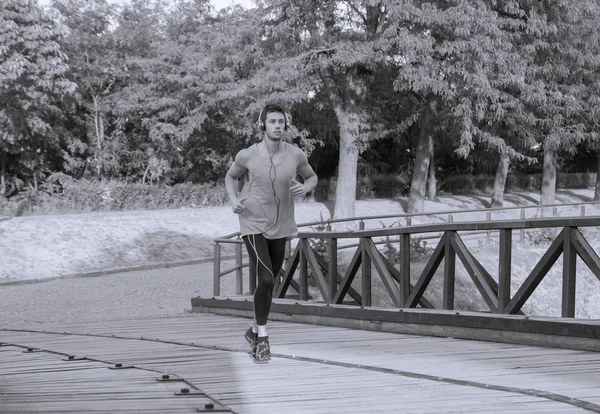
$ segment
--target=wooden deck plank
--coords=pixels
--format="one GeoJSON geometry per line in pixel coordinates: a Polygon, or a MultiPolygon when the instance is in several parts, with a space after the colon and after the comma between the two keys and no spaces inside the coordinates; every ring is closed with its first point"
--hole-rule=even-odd
{"type": "MultiPolygon", "coordinates": [[[[249,323],[248,319],[202,314],[171,318],[122,320],[109,323],[60,325],[45,324],[43,330],[79,334],[68,336],[0,330],[1,341],[18,341],[31,346],[136,365],[182,376],[207,393],[241,413],[313,412],[332,413],[396,412],[400,406],[411,412],[436,413],[463,412],[549,412],[566,413],[587,412],[582,408],[529,395],[461,385],[459,381],[474,381],[493,385],[540,389],[592,402],[600,392],[600,382],[593,376],[600,366],[600,355],[588,352],[407,335],[278,322],[268,324],[275,359],[267,366],[255,365],[247,353],[247,345],[242,336],[249,323]],[[181,342],[181,345],[143,340],[139,337],[181,342]],[[420,376],[440,376],[451,382],[431,380],[420,376]],[[256,377],[263,378],[260,388],[256,384],[256,377]],[[112,335],[131,338],[127,339],[111,338],[112,335]],[[323,359],[336,364],[320,363],[323,359]]],[[[0,359],[0,373],[6,368],[0,359]]]]}
{"type": "Polygon", "coordinates": [[[196,412],[201,405],[215,402],[208,397],[178,397],[173,394],[181,389],[181,384],[155,381],[159,373],[136,369],[110,370],[108,365],[95,361],[63,361],[64,356],[46,352],[24,353],[22,348],[3,345],[0,349],[0,371],[3,379],[0,383],[0,413],[43,413],[52,412],[62,413],[81,412],[153,412],[186,413],[196,412]],[[57,369],[61,365],[68,369],[57,369]],[[77,369],[67,368],[75,365],[77,369]]]}

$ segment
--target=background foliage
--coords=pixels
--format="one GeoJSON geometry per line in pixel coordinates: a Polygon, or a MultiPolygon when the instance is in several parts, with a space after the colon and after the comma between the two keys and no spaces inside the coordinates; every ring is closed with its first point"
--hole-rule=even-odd
{"type": "Polygon", "coordinates": [[[423,198],[425,186],[444,192],[531,190],[552,196],[555,186],[588,187],[596,185],[600,71],[600,7],[597,1],[533,0],[372,1],[261,0],[250,10],[235,6],[216,12],[206,0],[134,0],[119,5],[103,0],[54,0],[50,7],[41,8],[35,0],[11,0],[0,3],[0,208],[8,214],[98,208],[146,208],[226,203],[220,182],[237,151],[260,139],[255,120],[263,104],[274,100],[288,107],[294,125],[287,138],[306,151],[322,182],[314,194],[317,199],[344,199],[409,195],[423,198]],[[502,153],[510,160],[502,181],[498,181],[502,153]]]}

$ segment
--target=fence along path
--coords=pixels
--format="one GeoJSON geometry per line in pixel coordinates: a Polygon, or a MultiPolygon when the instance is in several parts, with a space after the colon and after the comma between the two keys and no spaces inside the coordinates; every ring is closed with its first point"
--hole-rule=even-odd
{"type": "MultiPolygon", "coordinates": [[[[280,322],[269,323],[274,357],[269,365],[258,365],[252,362],[242,335],[248,324],[248,319],[205,314],[195,314],[177,317],[111,321],[79,324],[44,324],[42,333],[39,324],[22,325],[0,329],[0,337],[5,344],[16,344],[114,363],[152,370],[151,380],[160,372],[183,378],[227,408],[239,413],[448,413],[452,412],[485,413],[519,412],[536,413],[600,413],[600,383],[596,380],[600,362],[600,353],[395,334],[280,322]]],[[[83,362],[77,361],[65,376],[64,362],[55,362],[51,368],[42,352],[19,355],[40,358],[36,379],[48,375],[60,375],[66,388],[83,392],[87,371],[80,369],[83,362]],[[53,370],[55,374],[41,373],[53,370]]],[[[30,392],[38,398],[60,383],[45,381],[29,383],[27,378],[19,384],[22,392],[5,394],[6,386],[1,384],[3,402],[27,407],[30,392]]],[[[2,379],[32,364],[25,359],[20,363],[0,357],[0,375],[2,379]]],[[[144,389],[133,380],[105,393],[104,399],[111,402],[118,395],[144,389]]],[[[81,396],[76,410],[55,402],[54,408],[61,413],[85,412],[87,397],[81,396]]],[[[193,401],[193,409],[200,408],[205,398],[183,397],[179,404],[193,401]]],[[[127,412],[125,405],[118,411],[105,410],[99,405],[91,405],[100,412],[127,412]]],[[[136,376],[136,369],[115,372],[136,376]]],[[[14,352],[14,347],[3,345],[0,350],[5,351],[14,352]]],[[[111,374],[104,368],[97,368],[106,376],[111,374]]]]}
{"type": "MultiPolygon", "coordinates": [[[[600,203],[592,200],[578,203],[562,204],[555,204],[542,207],[536,206],[526,206],[499,208],[459,210],[454,210],[407,214],[401,214],[357,217],[346,219],[328,219],[316,222],[303,223],[299,225],[300,230],[310,239],[312,232],[332,231],[332,224],[343,223],[348,231],[348,226],[353,227],[357,230],[390,228],[402,226],[409,227],[415,224],[420,225],[450,223],[465,221],[491,222],[493,220],[524,220],[548,217],[556,218],[581,217],[597,217],[600,213],[600,203]]],[[[238,232],[215,239],[213,276],[214,296],[220,296],[220,278],[235,272],[236,282],[236,294],[243,294],[243,269],[249,267],[249,263],[243,261],[243,243],[238,232]],[[235,245],[235,265],[224,270],[221,261],[221,245],[235,245]]],[[[472,241],[499,239],[499,233],[490,231],[473,231],[465,232],[461,236],[466,244],[470,245],[472,241]]],[[[415,230],[413,235],[418,236],[419,244],[435,243],[440,240],[441,234],[422,234],[415,230]]],[[[336,251],[360,247],[356,239],[340,239],[336,245],[336,251]]],[[[300,240],[288,241],[284,268],[288,269],[293,259],[292,252],[300,240]]],[[[371,237],[376,246],[386,243],[401,243],[400,239],[394,240],[389,235],[371,237]]],[[[526,236],[525,227],[511,234],[511,241],[523,242],[526,236]]],[[[249,292],[255,289],[253,269],[250,269],[249,292]]],[[[597,234],[597,229],[591,231],[597,234]]],[[[299,287],[293,284],[294,288],[299,287]]]]}

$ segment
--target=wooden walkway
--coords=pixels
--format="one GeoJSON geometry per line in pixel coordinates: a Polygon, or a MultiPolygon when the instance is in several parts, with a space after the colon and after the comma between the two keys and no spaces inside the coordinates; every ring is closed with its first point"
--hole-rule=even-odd
{"type": "Polygon", "coordinates": [[[172,413],[199,412],[280,413],[572,413],[600,412],[600,353],[356,330],[275,321],[269,325],[274,360],[268,365],[254,364],[242,335],[249,323],[248,319],[208,314],[191,314],[185,316],[77,324],[37,324],[2,327],[0,334],[0,413],[38,412],[51,413],[101,412],[108,413],[157,412],[172,413]],[[187,381],[160,382],[164,374],[187,381]],[[189,388],[187,395],[179,396],[182,388],[189,388]],[[35,349],[29,353],[16,345],[35,349]]]}

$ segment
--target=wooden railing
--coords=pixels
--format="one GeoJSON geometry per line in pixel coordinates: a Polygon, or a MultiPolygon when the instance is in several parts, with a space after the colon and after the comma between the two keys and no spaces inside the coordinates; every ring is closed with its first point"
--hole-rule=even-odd
{"type": "MultiPolygon", "coordinates": [[[[300,224],[299,229],[319,226],[323,226],[329,231],[334,223],[355,223],[357,230],[364,230],[368,224],[375,222],[380,225],[381,220],[389,219],[394,220],[396,225],[411,226],[414,219],[427,220],[437,220],[448,223],[459,221],[462,216],[480,215],[487,222],[492,222],[493,216],[499,214],[514,214],[520,220],[525,220],[529,212],[537,215],[540,210],[553,217],[568,211],[567,215],[585,217],[591,209],[593,215],[599,203],[595,201],[568,204],[558,204],[545,206],[543,210],[536,206],[512,207],[488,209],[452,210],[424,213],[383,215],[356,217],[348,219],[330,219],[300,224]]],[[[243,242],[240,237],[241,233],[237,232],[215,239],[214,249],[213,296],[221,296],[221,280],[225,276],[235,272],[236,287],[235,291],[237,295],[242,295],[244,291],[243,276],[243,269],[250,266],[248,291],[253,292],[256,286],[256,277],[248,262],[243,260],[243,242]],[[235,265],[223,271],[222,267],[222,245],[233,244],[235,251],[234,257],[235,265]]],[[[292,242],[287,242],[284,269],[288,269],[291,261],[292,242]]],[[[440,235],[433,232],[426,235],[420,235],[419,239],[425,242],[438,240],[440,235]]],[[[463,236],[490,237],[492,232],[475,231],[468,233],[462,233],[463,236]]],[[[349,249],[358,247],[358,243],[348,242],[338,246],[338,250],[349,249]]],[[[524,228],[520,228],[514,237],[523,242],[525,236],[524,228]]],[[[376,246],[388,241],[375,238],[373,241],[376,246]]],[[[418,233],[413,231],[413,235],[418,233]]]]}
{"type": "Polygon", "coordinates": [[[308,300],[308,278],[309,270],[325,302],[339,304],[349,299],[358,306],[371,307],[372,268],[380,279],[394,306],[398,308],[434,307],[423,295],[440,264],[444,259],[443,276],[442,309],[454,309],[456,266],[457,257],[463,265],[492,314],[519,314],[522,307],[559,257],[563,255],[562,284],[562,317],[575,317],[576,259],[577,255],[600,281],[600,258],[578,228],[600,226],[600,217],[582,217],[577,218],[541,218],[535,219],[453,223],[339,232],[325,231],[299,233],[298,242],[282,275],[277,278],[274,297],[284,298],[290,286],[298,292],[300,300],[308,300]],[[554,228],[561,230],[546,251],[514,294],[511,291],[511,268],[513,237],[515,230],[554,228]],[[467,248],[461,235],[473,231],[482,232],[497,232],[499,236],[499,262],[496,278],[492,276],[467,248]],[[439,240],[425,267],[413,285],[410,280],[410,237],[416,234],[437,234],[439,240]],[[387,260],[377,248],[373,239],[380,237],[398,238],[400,258],[396,265],[387,260]],[[342,275],[338,270],[338,243],[348,239],[358,239],[359,243],[347,269],[342,275]],[[310,247],[309,239],[318,238],[327,241],[327,256],[335,260],[327,260],[310,247]],[[351,285],[360,270],[361,274],[360,292],[353,289],[351,285]],[[298,279],[293,279],[298,271],[298,279]]]}

